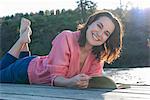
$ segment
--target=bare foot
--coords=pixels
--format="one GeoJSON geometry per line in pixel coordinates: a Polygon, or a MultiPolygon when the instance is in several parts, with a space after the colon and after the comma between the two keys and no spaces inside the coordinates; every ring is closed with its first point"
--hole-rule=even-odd
{"type": "Polygon", "coordinates": [[[27,18],[23,18],[21,19],[20,32],[20,36],[26,31],[27,27],[31,25],[31,24],[30,20],[26,19],[27,18]]]}
{"type": "Polygon", "coordinates": [[[22,44],[26,43],[30,43],[31,41],[30,37],[32,33],[32,31],[30,27],[28,26],[23,34],[21,34],[19,39],[22,44]]]}

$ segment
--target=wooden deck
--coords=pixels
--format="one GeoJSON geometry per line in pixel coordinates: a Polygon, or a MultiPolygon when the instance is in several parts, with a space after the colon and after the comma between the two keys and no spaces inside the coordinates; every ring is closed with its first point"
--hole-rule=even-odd
{"type": "Polygon", "coordinates": [[[36,85],[32,85],[14,84],[0,84],[0,100],[150,100],[150,86],[138,86],[132,85],[131,88],[123,89],[117,89],[113,90],[109,89],[75,89],[59,87],[55,87],[36,85]]]}
{"type": "Polygon", "coordinates": [[[131,85],[131,88],[123,89],[117,89],[113,90],[109,89],[75,89],[59,87],[54,87],[37,85],[33,85],[15,84],[0,84],[0,100],[150,100],[150,77],[149,79],[150,73],[150,67],[146,68],[139,68],[119,69],[106,69],[105,71],[107,75],[111,76],[113,80],[118,83],[133,84],[135,85],[131,85]]]}

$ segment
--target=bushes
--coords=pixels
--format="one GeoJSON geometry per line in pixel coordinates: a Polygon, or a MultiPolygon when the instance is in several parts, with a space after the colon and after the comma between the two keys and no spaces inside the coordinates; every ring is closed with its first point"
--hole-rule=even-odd
{"type": "MultiPolygon", "coordinates": [[[[44,55],[48,54],[50,50],[51,46],[51,43],[55,36],[61,32],[62,30],[67,29],[74,31],[76,30],[76,26],[80,23],[80,13],[76,10],[67,10],[69,11],[64,11],[56,15],[43,15],[43,13],[37,14],[24,15],[20,14],[21,16],[19,17],[18,13],[17,16],[9,17],[7,16],[5,20],[3,18],[3,22],[1,26],[1,30],[0,34],[1,38],[1,42],[0,57],[10,49],[10,48],[15,42],[18,38],[20,21],[21,17],[24,16],[28,18],[32,21],[32,23],[31,27],[33,31],[32,40],[30,47],[33,54],[44,55]]],[[[125,33],[123,41],[123,49],[121,57],[116,61],[113,64],[109,65],[106,64],[106,67],[127,67],[146,66],[150,66],[149,62],[150,58],[149,51],[150,53],[150,49],[147,45],[147,39],[149,38],[150,34],[150,24],[145,22],[150,21],[150,13],[147,12],[147,14],[141,15],[141,10],[139,15],[139,13],[136,13],[140,10],[135,10],[133,11],[131,10],[127,12],[127,16],[121,17],[124,22],[125,26],[125,33]]],[[[119,12],[115,10],[111,12],[119,12]]],[[[146,12],[147,11],[143,12],[146,13],[146,12]]]]}

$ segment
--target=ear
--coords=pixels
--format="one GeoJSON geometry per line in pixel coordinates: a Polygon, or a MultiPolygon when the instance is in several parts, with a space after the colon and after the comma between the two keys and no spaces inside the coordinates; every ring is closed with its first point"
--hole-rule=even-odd
{"type": "Polygon", "coordinates": [[[108,51],[106,44],[106,41],[104,44],[105,53],[106,52],[108,51]]]}

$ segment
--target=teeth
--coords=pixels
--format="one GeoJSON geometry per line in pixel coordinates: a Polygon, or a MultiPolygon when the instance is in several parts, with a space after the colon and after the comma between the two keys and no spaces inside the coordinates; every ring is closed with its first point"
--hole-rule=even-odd
{"type": "Polygon", "coordinates": [[[95,34],[94,32],[93,34],[93,38],[97,41],[98,41],[98,39],[95,34]]]}

